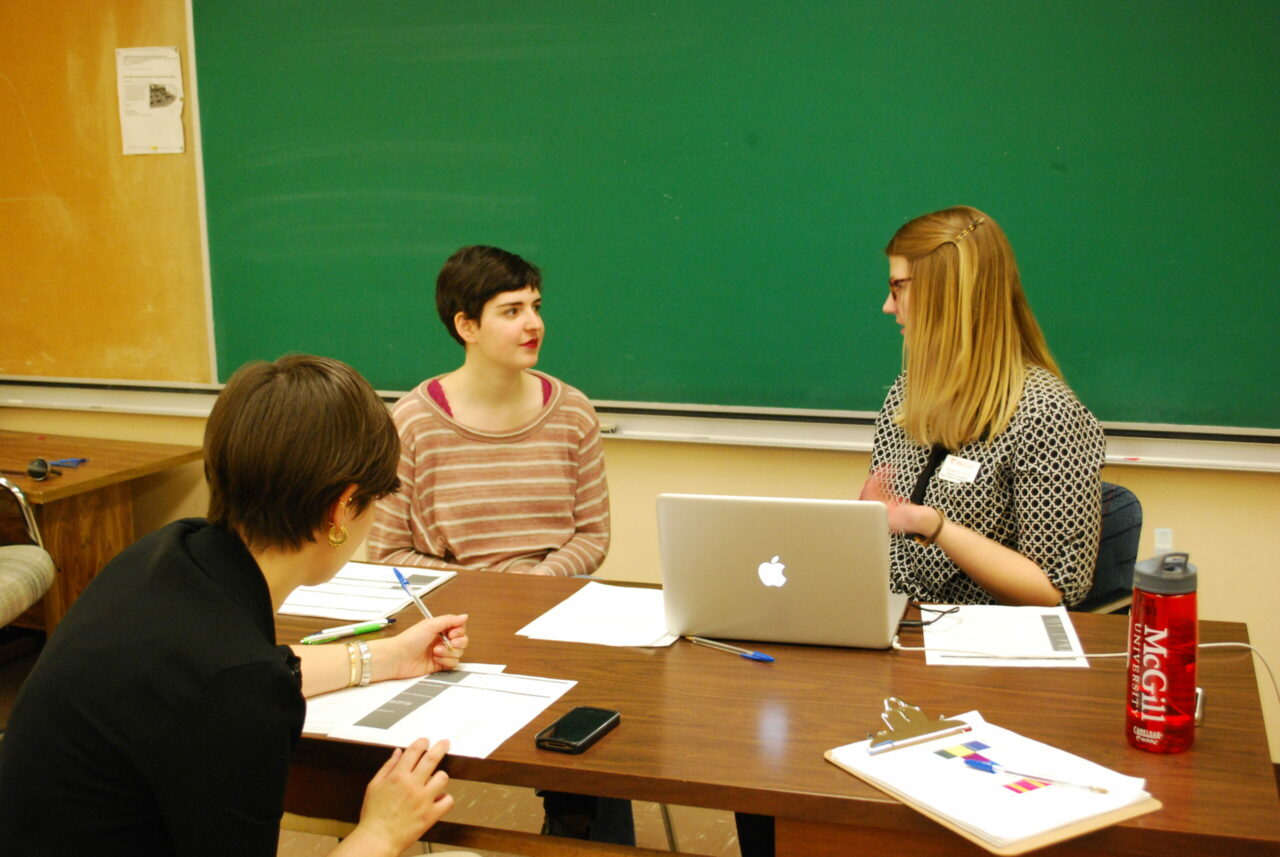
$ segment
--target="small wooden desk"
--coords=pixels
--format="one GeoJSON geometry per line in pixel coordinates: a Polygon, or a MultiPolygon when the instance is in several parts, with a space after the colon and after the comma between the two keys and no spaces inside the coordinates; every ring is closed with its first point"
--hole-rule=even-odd
{"type": "MultiPolygon", "coordinates": [[[[89,459],[78,468],[59,468],[63,474],[40,481],[6,472],[4,477],[22,489],[32,507],[46,546],[60,571],[52,588],[37,606],[22,616],[15,624],[52,631],[73,602],[108,560],[133,542],[132,487],[137,479],[201,458],[201,447],[50,435],[0,430],[0,469],[25,473],[28,463],[38,457],[50,460],[77,457],[89,459]]],[[[8,542],[25,540],[25,531],[17,514],[4,491],[0,534],[8,542]]]]}
{"type": "MultiPolygon", "coordinates": [[[[828,749],[863,738],[878,722],[883,698],[892,694],[942,716],[978,709],[989,721],[1144,779],[1165,809],[1045,850],[1049,854],[1226,855],[1280,853],[1280,812],[1251,656],[1244,650],[1202,651],[1199,683],[1206,688],[1206,718],[1192,751],[1168,757],[1130,749],[1124,738],[1124,659],[1093,661],[1090,668],[929,667],[918,653],[754,644],[777,658],[776,664],[756,663],[682,641],[661,649],[627,649],[532,640],[514,636],[516,630],[573,592],[584,581],[464,572],[425,599],[435,613],[470,612],[468,661],[507,664],[510,672],[576,679],[579,685],[485,760],[451,756],[444,767],[461,779],[774,815],[779,855],[985,855],[982,850],[822,759],[828,749]],[[621,726],[581,757],[535,750],[533,734],[570,708],[583,703],[621,710],[621,726]]],[[[304,736],[295,758],[285,809],[302,815],[355,821],[367,781],[387,756],[387,748],[304,736]]],[[[1127,631],[1126,616],[1072,614],[1086,652],[1122,651],[1127,631]]],[[[466,847],[501,849],[471,829],[442,823],[448,839],[429,833],[427,838],[466,847]]],[[[1248,631],[1239,623],[1203,622],[1202,641],[1246,641],[1248,631]]],[[[278,638],[284,643],[325,625],[325,621],[277,617],[278,638]]],[[[532,843],[517,853],[572,854],[568,845],[532,843]]],[[[920,645],[921,633],[904,634],[903,645],[920,645]]],[[[407,611],[396,629],[417,621],[407,611]]]]}

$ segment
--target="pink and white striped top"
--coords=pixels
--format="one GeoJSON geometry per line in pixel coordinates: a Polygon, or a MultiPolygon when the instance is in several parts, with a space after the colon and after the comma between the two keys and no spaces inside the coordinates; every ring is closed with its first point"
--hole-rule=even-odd
{"type": "Polygon", "coordinates": [[[424,382],[398,402],[391,412],[401,438],[400,491],[379,501],[369,541],[369,557],[375,561],[430,568],[527,572],[544,569],[561,576],[593,573],[606,557],[610,536],[609,504],[598,418],[586,397],[578,390],[541,373],[534,373],[552,385],[547,403],[536,421],[509,433],[482,433],[456,422],[427,392],[433,379],[424,382]]]}

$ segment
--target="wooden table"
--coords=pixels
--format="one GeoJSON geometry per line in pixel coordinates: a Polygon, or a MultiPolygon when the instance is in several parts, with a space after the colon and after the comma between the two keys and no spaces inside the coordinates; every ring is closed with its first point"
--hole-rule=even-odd
{"type": "MultiPolygon", "coordinates": [[[[53,630],[79,594],[107,562],[133,541],[132,489],[137,479],[201,458],[201,447],[50,435],[0,430],[0,469],[25,473],[28,463],[38,457],[51,461],[75,456],[89,460],[77,468],[59,468],[63,473],[38,482],[24,475],[2,474],[22,490],[33,508],[45,545],[60,571],[53,586],[37,607],[23,615],[15,624],[53,630]]],[[[25,530],[7,491],[0,499],[0,533],[5,543],[25,540],[25,530]]]]}
{"type": "MultiPolygon", "coordinates": [[[[778,855],[977,855],[987,853],[822,759],[825,750],[863,738],[877,723],[884,696],[895,695],[941,716],[978,709],[989,721],[1145,780],[1165,809],[1045,850],[1052,854],[1224,855],[1280,853],[1280,813],[1251,657],[1245,650],[1201,651],[1200,683],[1206,690],[1205,720],[1192,751],[1163,757],[1131,749],[1124,739],[1124,659],[1094,661],[1089,669],[925,667],[922,654],[756,644],[778,658],[774,664],[756,663],[682,641],[663,649],[620,649],[515,638],[515,631],[582,585],[583,581],[465,572],[426,598],[433,612],[470,612],[468,661],[507,664],[510,672],[578,679],[579,685],[485,760],[453,756],[445,761],[449,775],[462,779],[776,815],[778,855]],[[570,708],[583,703],[621,710],[621,726],[581,757],[535,750],[533,734],[570,708]]],[[[386,748],[304,736],[296,756],[285,808],[300,815],[355,821],[366,781],[387,756],[386,748]]],[[[1086,652],[1122,651],[1127,629],[1126,616],[1072,614],[1086,652]]],[[[529,835],[510,849],[522,854],[635,853],[612,845],[587,853],[571,843],[529,835]]],[[[507,850],[482,831],[441,822],[428,838],[471,847],[507,850]]],[[[1242,623],[1203,622],[1202,642],[1247,640],[1242,623]]],[[[278,637],[284,643],[325,625],[325,621],[278,617],[278,637]]],[[[921,634],[915,630],[902,643],[919,646],[921,634]]],[[[416,619],[404,613],[399,629],[416,619]]]]}

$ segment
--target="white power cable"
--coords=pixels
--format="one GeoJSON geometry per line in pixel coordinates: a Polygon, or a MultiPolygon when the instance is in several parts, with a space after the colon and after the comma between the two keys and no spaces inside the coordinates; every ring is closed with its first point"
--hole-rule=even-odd
{"type": "MultiPolygon", "coordinates": [[[[1041,654],[1033,655],[996,653],[931,647],[907,647],[900,644],[898,635],[894,635],[892,642],[892,648],[897,651],[908,652],[927,652],[996,659],[1021,660],[1127,658],[1128,652],[1113,652],[1090,654],[1041,654]]],[[[1221,643],[1202,643],[1197,646],[1202,649],[1221,648],[1240,648],[1250,650],[1262,664],[1270,680],[1278,702],[1280,704],[1280,687],[1270,666],[1260,651],[1252,645],[1240,642],[1225,642],[1221,643]]]]}

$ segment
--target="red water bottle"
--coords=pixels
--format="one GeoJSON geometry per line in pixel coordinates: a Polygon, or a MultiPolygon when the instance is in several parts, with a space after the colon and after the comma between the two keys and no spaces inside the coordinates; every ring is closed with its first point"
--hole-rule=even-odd
{"type": "Polygon", "coordinates": [[[1126,730],[1128,741],[1134,747],[1154,753],[1176,753],[1188,749],[1194,740],[1196,696],[1196,659],[1198,640],[1196,597],[1196,568],[1188,562],[1188,554],[1173,552],[1137,563],[1135,567],[1134,589],[1129,628],[1126,730]]]}

